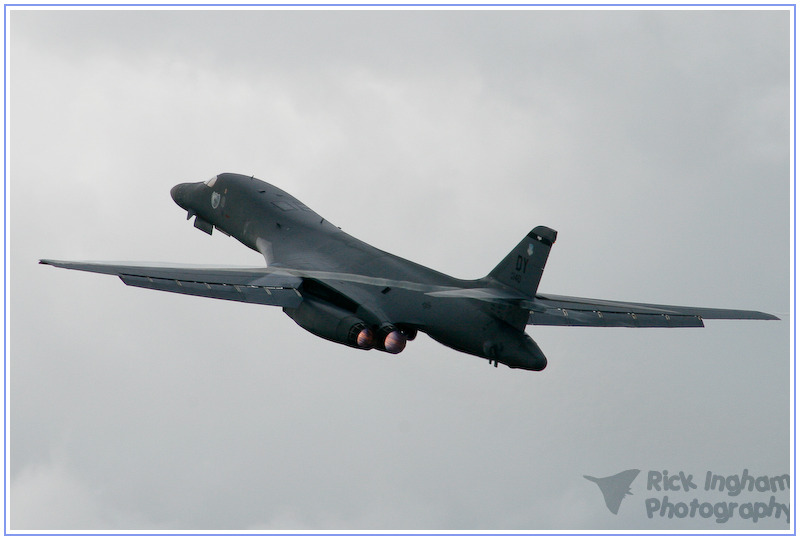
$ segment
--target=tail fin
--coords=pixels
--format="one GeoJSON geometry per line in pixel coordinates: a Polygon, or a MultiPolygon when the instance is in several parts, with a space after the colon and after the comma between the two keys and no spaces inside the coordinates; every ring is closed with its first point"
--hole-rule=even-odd
{"type": "Polygon", "coordinates": [[[551,247],[555,243],[557,235],[556,231],[544,226],[537,226],[491,271],[487,277],[513,288],[532,298],[536,294],[551,247]]]}

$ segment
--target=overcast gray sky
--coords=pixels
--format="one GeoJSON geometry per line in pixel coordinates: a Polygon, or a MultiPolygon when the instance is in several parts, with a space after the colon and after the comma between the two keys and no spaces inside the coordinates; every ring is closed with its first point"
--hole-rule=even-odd
{"type": "MultiPolygon", "coordinates": [[[[762,520],[647,517],[646,499],[665,495],[647,488],[648,471],[692,474],[699,485],[706,473],[780,476],[790,471],[790,10],[457,11],[12,10],[10,14],[10,415],[10,526],[14,529],[449,529],[510,530],[715,528],[736,529],[787,527],[783,519],[762,520]],[[636,301],[761,310],[779,314],[783,321],[710,321],[705,329],[599,329],[528,327],[550,362],[543,373],[513,371],[445,348],[422,335],[397,356],[357,351],[312,337],[276,309],[127,288],[117,279],[38,266],[38,258],[258,265],[263,259],[228,237],[199,233],[168,195],[173,184],[206,179],[222,171],[252,174],[289,192],[344,230],[374,245],[460,278],[482,277],[534,226],[543,224],[560,232],[541,284],[542,292],[636,301]],[[599,488],[582,475],[608,476],[627,469],[642,470],[615,516],[605,507],[599,488]]],[[[669,493],[672,502],[768,502],[770,493],[721,494],[701,490],[669,493]]],[[[777,502],[789,502],[789,491],[778,491],[777,502]]]]}

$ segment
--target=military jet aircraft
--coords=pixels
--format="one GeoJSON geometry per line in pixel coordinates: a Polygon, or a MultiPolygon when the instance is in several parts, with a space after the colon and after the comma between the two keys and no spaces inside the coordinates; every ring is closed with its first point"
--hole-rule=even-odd
{"type": "Polygon", "coordinates": [[[278,306],[301,327],[320,337],[358,349],[400,353],[420,330],[447,347],[515,368],[538,371],[546,368],[546,357],[524,329],[528,325],[624,327],[703,327],[703,319],[777,319],[774,315],[753,311],[674,306],[590,299],[538,293],[538,287],[551,248],[557,239],[556,230],[537,225],[486,277],[474,280],[456,279],[368,245],[337,228],[294,197],[272,185],[249,176],[225,172],[205,182],[177,184],[171,191],[172,199],[194,219],[194,226],[209,235],[216,229],[264,256],[265,268],[221,268],[125,263],[72,262],[43,259],[40,263],[65,268],[120,276],[125,285],[205,297],[278,306]]]}

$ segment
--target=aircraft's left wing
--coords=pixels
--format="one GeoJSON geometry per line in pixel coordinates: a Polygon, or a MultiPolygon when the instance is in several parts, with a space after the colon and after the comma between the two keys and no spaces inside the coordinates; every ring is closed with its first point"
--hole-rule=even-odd
{"type": "Polygon", "coordinates": [[[302,300],[298,288],[302,282],[302,277],[275,273],[266,268],[225,268],[151,264],[109,263],[62,261],[43,259],[39,263],[57,267],[113,275],[117,275],[126,285],[182,294],[259,304],[287,307],[297,307],[302,300]]]}
{"type": "Polygon", "coordinates": [[[528,325],[611,327],[704,327],[703,319],[745,319],[778,320],[774,315],[756,311],[694,307],[615,301],[545,294],[537,294],[534,300],[528,299],[521,295],[506,290],[493,287],[481,288],[450,288],[429,292],[428,295],[438,297],[470,298],[487,302],[514,305],[530,311],[528,325]]]}
{"type": "Polygon", "coordinates": [[[523,302],[523,306],[531,310],[528,323],[534,325],[617,327],[704,327],[703,319],[741,319],[778,320],[777,316],[756,311],[638,303],[614,301],[544,294],[537,294],[535,301],[523,302]]]}

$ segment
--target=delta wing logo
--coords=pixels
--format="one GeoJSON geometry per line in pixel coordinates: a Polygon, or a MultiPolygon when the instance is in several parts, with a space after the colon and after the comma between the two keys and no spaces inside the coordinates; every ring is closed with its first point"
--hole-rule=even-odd
{"type": "Polygon", "coordinates": [[[630,488],[632,483],[638,475],[640,471],[639,469],[630,469],[608,477],[600,478],[584,475],[584,478],[597,484],[603,495],[607,507],[613,514],[617,514],[623,498],[627,495],[632,495],[630,488]]]}
{"type": "Polygon", "coordinates": [[[212,208],[216,209],[219,205],[220,201],[220,195],[217,191],[213,192],[211,198],[211,202],[212,208]]]}

